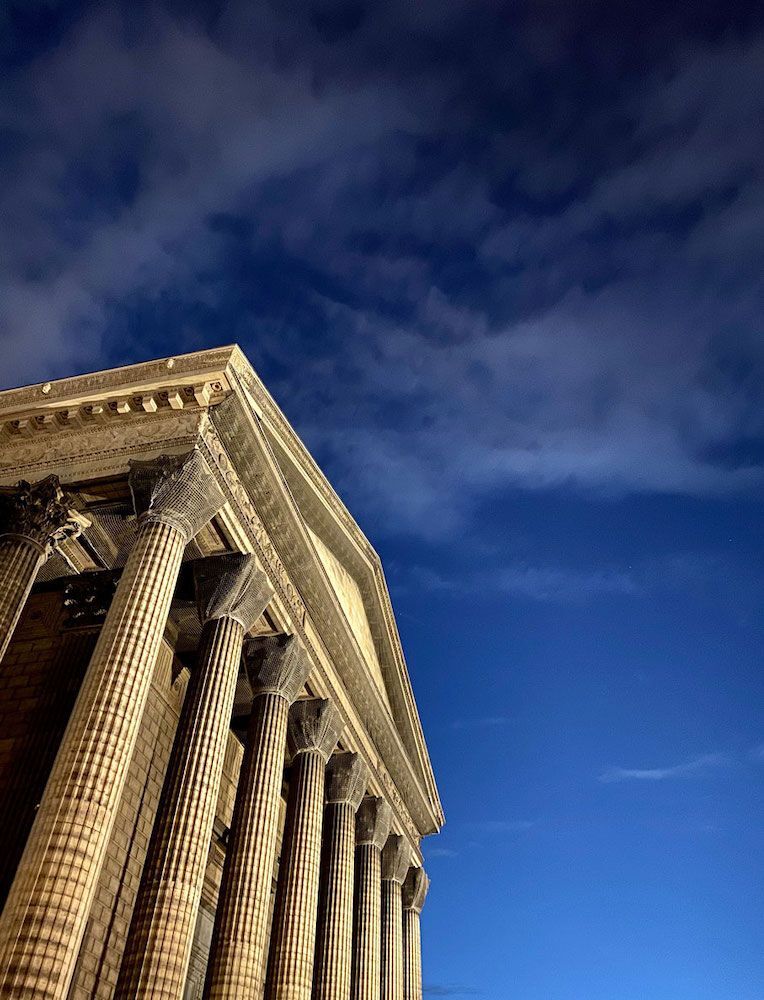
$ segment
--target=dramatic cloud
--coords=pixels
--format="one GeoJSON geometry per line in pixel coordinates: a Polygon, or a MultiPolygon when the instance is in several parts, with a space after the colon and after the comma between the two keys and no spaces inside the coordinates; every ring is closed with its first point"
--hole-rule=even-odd
{"type": "Polygon", "coordinates": [[[598,780],[603,783],[612,783],[628,781],[643,781],[652,782],[670,779],[691,777],[705,772],[726,762],[724,755],[718,754],[706,754],[695,758],[689,761],[666,767],[648,768],[644,769],[634,768],[611,767],[598,776],[598,780]]]}
{"type": "MultiPolygon", "coordinates": [[[[760,133],[764,41],[754,34],[688,16],[684,43],[665,53],[647,24],[635,24],[631,50],[620,48],[618,26],[596,18],[607,45],[588,30],[589,6],[566,13],[549,4],[542,14],[453,1],[443,5],[317,4],[304,8],[227,3],[205,17],[174,4],[81,6],[30,52],[6,60],[7,87],[2,102],[0,323],[6,384],[236,339],[243,344],[354,508],[392,529],[442,535],[458,526],[474,501],[496,489],[570,488],[612,496],[637,491],[703,494],[749,490],[762,483],[764,352],[760,336],[762,200],[760,133]]],[[[565,580],[556,570],[508,567],[504,589],[552,599],[570,589],[628,590],[628,577],[565,580]]],[[[12,51],[13,17],[7,16],[8,53],[12,51]]]]}

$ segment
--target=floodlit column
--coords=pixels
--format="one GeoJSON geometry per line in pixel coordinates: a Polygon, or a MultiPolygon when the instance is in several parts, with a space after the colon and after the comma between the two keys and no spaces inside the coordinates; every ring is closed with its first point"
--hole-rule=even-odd
{"type": "Polygon", "coordinates": [[[337,743],[342,727],[341,716],[329,700],[311,699],[296,702],[290,712],[288,738],[293,754],[292,770],[272,934],[271,961],[266,993],[270,1000],[311,1000],[315,951],[326,762],[337,743]]]}
{"type": "Polygon", "coordinates": [[[402,885],[408,871],[411,853],[408,845],[401,835],[391,834],[382,850],[381,869],[382,938],[381,961],[381,1000],[403,1000],[404,979],[403,968],[402,918],[402,885]]]}
{"type": "Polygon", "coordinates": [[[423,868],[410,868],[403,885],[402,895],[403,917],[403,960],[404,1000],[422,1000],[423,995],[422,984],[422,970],[420,916],[429,886],[429,880],[423,868]]]}
{"type": "Polygon", "coordinates": [[[381,970],[381,850],[388,837],[392,818],[390,806],[382,798],[368,797],[362,801],[356,820],[356,865],[351,1000],[380,1000],[381,970]]]}
{"type": "Polygon", "coordinates": [[[14,488],[0,491],[0,661],[4,656],[39,570],[55,547],[68,538],[74,538],[91,523],[72,508],[72,500],[62,490],[57,476],[51,475],[33,484],[21,480],[14,488]]]}
{"type": "Polygon", "coordinates": [[[185,455],[131,463],[130,484],[139,519],[137,538],[124,568],[66,730],[0,922],[0,997],[7,998],[65,1000],[137,737],[185,545],[221,508],[225,498],[199,451],[185,455]]]}
{"type": "Polygon", "coordinates": [[[183,994],[204,879],[245,633],[256,623],[274,593],[265,575],[257,570],[254,556],[236,553],[197,561],[194,565],[197,606],[203,626],[197,663],[185,698],[132,921],[115,995],[118,1000],[145,998],[180,1000],[183,994]]]}
{"type": "Polygon", "coordinates": [[[352,957],[355,834],[355,816],[364,795],[369,775],[367,768],[357,753],[346,752],[333,755],[326,769],[327,801],[324,814],[324,844],[322,864],[314,995],[314,1000],[350,1000],[352,957]]]}
{"type": "Polygon", "coordinates": [[[289,708],[301,691],[310,671],[310,659],[296,637],[282,635],[253,640],[245,646],[245,661],[254,696],[247,740],[239,778],[214,927],[204,995],[209,1000],[229,1000],[233,997],[253,997],[262,995],[267,953],[270,894],[276,852],[289,708]]]}

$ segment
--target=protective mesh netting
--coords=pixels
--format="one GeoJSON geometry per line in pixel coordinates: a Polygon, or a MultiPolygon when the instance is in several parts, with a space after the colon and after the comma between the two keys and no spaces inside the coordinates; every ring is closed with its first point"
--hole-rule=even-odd
{"type": "Polygon", "coordinates": [[[198,450],[194,450],[184,456],[161,456],[148,461],[131,460],[130,464],[129,483],[137,514],[147,519],[172,524],[189,540],[218,512],[225,502],[225,497],[208,465],[198,450]]]}
{"type": "Polygon", "coordinates": [[[290,711],[288,731],[288,737],[293,753],[310,750],[315,750],[327,757],[336,745],[343,727],[341,718],[335,706],[328,699],[304,699],[295,702],[290,711]]]}
{"type": "Polygon", "coordinates": [[[273,595],[273,589],[264,573],[258,570],[254,556],[242,553],[231,553],[200,560],[194,563],[194,576],[199,617],[203,622],[222,617],[229,617],[239,622],[246,632],[252,627],[265,609],[273,595]]]}
{"type": "Polygon", "coordinates": [[[369,773],[367,766],[356,752],[341,752],[333,755],[328,762],[326,774],[326,797],[328,802],[348,802],[357,810],[364,795],[368,781],[369,773]]]}
{"type": "Polygon", "coordinates": [[[310,661],[298,638],[281,634],[276,636],[258,637],[247,643],[245,647],[245,661],[248,677],[253,691],[279,693],[290,703],[299,695],[310,671],[310,661]]]}
{"type": "Polygon", "coordinates": [[[373,844],[381,849],[388,837],[392,820],[392,808],[384,799],[376,797],[365,797],[362,802],[356,815],[356,843],[361,844],[373,844]]]}

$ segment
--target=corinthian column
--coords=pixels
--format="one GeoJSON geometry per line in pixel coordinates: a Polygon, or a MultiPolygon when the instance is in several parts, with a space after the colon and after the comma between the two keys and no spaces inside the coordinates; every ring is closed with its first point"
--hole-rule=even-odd
{"type": "Polygon", "coordinates": [[[380,1000],[381,952],[381,850],[388,837],[391,821],[391,808],[382,798],[367,797],[362,802],[356,818],[356,878],[353,946],[353,964],[351,994],[352,1000],[380,1000]]]}
{"type": "Polygon", "coordinates": [[[358,754],[349,752],[332,755],[327,768],[327,801],[324,817],[324,843],[316,956],[314,1000],[350,1000],[352,956],[355,833],[355,815],[364,795],[369,776],[368,769],[358,754]]]}
{"type": "Polygon", "coordinates": [[[382,851],[381,868],[382,940],[381,959],[381,1000],[403,1000],[403,982],[402,905],[402,885],[408,871],[410,859],[410,849],[402,836],[393,833],[388,839],[382,851]]]}
{"type": "Polygon", "coordinates": [[[131,464],[130,483],[139,518],[137,539],[126,563],[75,704],[0,922],[0,994],[3,998],[65,1000],[137,737],[185,545],[221,507],[225,499],[199,451],[184,456],[131,464]]]}
{"type": "Polygon", "coordinates": [[[410,868],[403,885],[402,895],[403,917],[403,962],[404,1000],[423,1000],[420,917],[429,885],[429,880],[423,868],[410,868]]]}
{"type": "Polygon", "coordinates": [[[310,662],[297,637],[280,635],[251,641],[245,649],[245,660],[254,697],[246,746],[239,778],[214,927],[204,995],[212,1000],[261,996],[264,977],[271,886],[275,860],[289,708],[303,687],[310,670],[310,662]]]}
{"type": "Polygon", "coordinates": [[[0,491],[0,661],[4,655],[39,570],[52,550],[66,538],[75,537],[91,522],[72,509],[72,501],[62,490],[57,476],[51,475],[33,485],[22,480],[14,488],[0,491]]]}
{"type": "Polygon", "coordinates": [[[194,564],[197,604],[203,625],[198,661],[186,694],[115,993],[117,1000],[140,998],[159,1000],[179,1000],[183,995],[203,883],[221,778],[244,636],[260,616],[274,593],[264,574],[257,570],[254,555],[230,554],[199,561],[194,564]]]}
{"type": "Polygon", "coordinates": [[[323,805],[326,763],[338,740],[342,727],[339,713],[328,700],[312,699],[295,702],[290,713],[288,739],[294,754],[275,908],[267,995],[272,1000],[311,1000],[316,936],[323,805]]]}

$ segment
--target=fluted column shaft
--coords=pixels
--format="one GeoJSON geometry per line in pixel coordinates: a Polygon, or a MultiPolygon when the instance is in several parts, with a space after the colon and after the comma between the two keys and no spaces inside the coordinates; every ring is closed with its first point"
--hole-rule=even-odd
{"type": "Polygon", "coordinates": [[[410,909],[403,909],[403,992],[404,1000],[423,1000],[422,981],[421,936],[420,921],[420,915],[418,911],[410,909]]]}
{"type": "Polygon", "coordinates": [[[315,750],[299,754],[293,765],[284,844],[274,920],[272,945],[273,956],[268,993],[271,1000],[310,1000],[312,980],[318,898],[324,774],[324,761],[315,750]]]}
{"type": "Polygon", "coordinates": [[[45,560],[45,552],[42,546],[30,539],[19,535],[5,535],[0,538],[0,661],[4,656],[40,568],[45,560]]]}
{"type": "Polygon", "coordinates": [[[367,798],[361,804],[356,823],[357,840],[356,853],[353,953],[353,963],[351,993],[352,1000],[380,1000],[381,974],[381,849],[387,838],[391,819],[390,807],[381,799],[367,798]]]}
{"type": "Polygon", "coordinates": [[[128,559],[68,725],[4,911],[0,928],[0,995],[4,998],[62,998],[66,995],[134,745],[185,544],[185,539],[174,526],[152,522],[145,524],[128,559]]]}
{"type": "Polygon", "coordinates": [[[265,648],[264,662],[260,669],[249,671],[255,692],[246,746],[241,768],[214,926],[204,995],[207,1000],[229,1000],[233,997],[261,997],[266,963],[270,896],[276,852],[289,708],[302,686],[309,670],[309,662],[294,637],[279,637],[277,644],[269,639],[256,644],[265,648]]]}
{"type": "Polygon", "coordinates": [[[381,891],[381,932],[382,936],[381,959],[381,1000],[403,1000],[403,982],[402,899],[402,885],[408,871],[410,854],[409,849],[402,836],[393,834],[389,838],[382,852],[381,891]]]}
{"type": "Polygon", "coordinates": [[[381,896],[380,849],[372,844],[361,844],[356,849],[356,908],[353,956],[354,962],[353,988],[352,993],[353,1000],[380,1000],[381,940],[381,896]]]}
{"type": "Polygon", "coordinates": [[[352,929],[355,837],[355,810],[349,802],[338,802],[327,805],[324,818],[325,830],[325,855],[326,899],[321,909],[316,956],[316,1000],[338,1000],[349,997],[352,956],[352,929]]]}
{"type": "Polygon", "coordinates": [[[324,815],[324,835],[315,977],[313,1000],[349,1000],[351,986],[353,922],[355,835],[355,815],[363,796],[368,778],[368,770],[356,753],[334,754],[327,768],[327,802],[324,815]]]}
{"type": "Polygon", "coordinates": [[[115,1000],[182,997],[200,899],[224,757],[244,631],[240,623],[226,617],[205,624],[202,639],[205,649],[201,663],[192,674],[168,768],[168,774],[159,807],[115,995],[115,1000]]]}
{"type": "Polygon", "coordinates": [[[339,737],[339,718],[328,701],[317,699],[296,703],[290,715],[289,738],[295,747],[271,943],[271,960],[266,993],[270,1000],[311,1000],[315,952],[326,762],[339,737]]]}
{"type": "MultiPolygon", "coordinates": [[[[140,522],[137,539],[129,556],[84,679],[0,921],[0,994],[3,998],[65,1000],[135,744],[185,545],[192,532],[184,529],[174,510],[166,521],[156,507],[140,522]]],[[[216,511],[214,506],[204,522],[216,511]]]]}
{"type": "Polygon", "coordinates": [[[50,552],[52,545],[69,537],[75,537],[89,522],[70,508],[70,500],[63,491],[56,476],[49,476],[34,485],[21,480],[13,489],[0,491],[0,661],[4,656],[40,568],[50,552]]]}
{"type": "Polygon", "coordinates": [[[215,609],[228,613],[204,621],[198,663],[192,674],[179,723],[115,993],[116,1000],[139,998],[159,1000],[181,1000],[190,958],[221,778],[245,630],[262,612],[272,593],[265,580],[252,579],[253,557],[236,554],[206,561],[226,586],[225,607],[215,609]],[[246,615],[241,614],[242,593],[248,604],[246,615]]]}
{"type": "Polygon", "coordinates": [[[382,917],[381,1000],[403,1000],[402,913],[400,883],[383,878],[381,903],[382,917]]]}
{"type": "Polygon", "coordinates": [[[403,919],[402,923],[403,939],[403,992],[404,1000],[423,1000],[420,915],[429,886],[429,879],[422,868],[409,868],[402,890],[403,919]]]}

